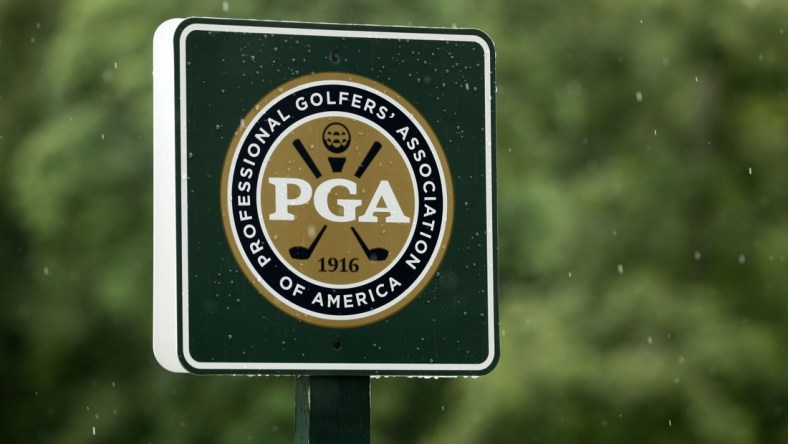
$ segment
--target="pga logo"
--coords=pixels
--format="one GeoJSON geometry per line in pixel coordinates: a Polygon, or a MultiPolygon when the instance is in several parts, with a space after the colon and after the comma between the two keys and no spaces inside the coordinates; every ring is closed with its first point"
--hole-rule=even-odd
{"type": "Polygon", "coordinates": [[[269,220],[294,220],[295,216],[289,212],[289,207],[308,204],[314,195],[314,207],[318,214],[327,221],[340,223],[354,221],[372,223],[380,221],[376,213],[386,213],[385,222],[390,223],[408,223],[411,219],[404,215],[390,184],[386,179],[380,182],[364,212],[360,217],[356,218],[356,209],[364,203],[360,199],[338,198],[333,202],[341,208],[340,214],[335,214],[329,205],[329,196],[341,194],[340,189],[345,191],[354,197],[357,193],[357,187],[355,182],[345,179],[330,179],[318,185],[314,193],[310,184],[306,180],[295,178],[269,178],[268,181],[275,187],[275,212],[270,214],[269,220]],[[287,194],[291,185],[298,190],[296,196],[291,198],[287,194]]]}
{"type": "Polygon", "coordinates": [[[241,270],[261,295],[281,310],[301,320],[325,327],[346,328],[370,324],[391,316],[417,297],[434,275],[447,248],[453,221],[453,192],[449,167],[440,143],[427,122],[413,106],[389,88],[369,79],[345,73],[322,73],[291,80],[265,96],[244,119],[228,149],[222,179],[222,200],[223,218],[228,241],[241,270]]]}

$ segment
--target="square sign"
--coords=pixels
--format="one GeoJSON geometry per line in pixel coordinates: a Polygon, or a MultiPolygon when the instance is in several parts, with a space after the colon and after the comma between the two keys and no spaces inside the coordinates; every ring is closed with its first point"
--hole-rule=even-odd
{"type": "Polygon", "coordinates": [[[159,362],[168,370],[206,374],[303,374],[470,375],[490,372],[498,359],[494,150],[494,48],[486,34],[473,30],[336,25],[190,18],[166,21],[156,32],[154,45],[154,351],[159,362]]]}

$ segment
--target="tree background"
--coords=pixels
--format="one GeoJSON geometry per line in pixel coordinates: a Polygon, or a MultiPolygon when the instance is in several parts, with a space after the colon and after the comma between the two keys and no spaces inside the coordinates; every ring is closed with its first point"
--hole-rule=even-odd
{"type": "Polygon", "coordinates": [[[0,312],[0,443],[188,443],[293,442],[293,378],[201,377],[169,374],[155,363],[151,348],[152,191],[152,35],[157,26],[167,18],[193,16],[479,28],[491,35],[497,46],[498,162],[502,357],[496,370],[480,379],[385,379],[373,381],[373,441],[379,443],[783,443],[788,442],[788,173],[788,2],[781,0],[594,0],[561,2],[538,0],[454,0],[422,1],[326,0],[319,2],[186,1],[0,0],[0,241],[2,305],[0,312]]]}

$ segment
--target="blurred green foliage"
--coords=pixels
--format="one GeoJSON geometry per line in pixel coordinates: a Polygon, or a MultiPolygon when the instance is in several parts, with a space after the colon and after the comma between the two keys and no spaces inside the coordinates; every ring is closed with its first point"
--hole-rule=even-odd
{"type": "Polygon", "coordinates": [[[498,45],[498,144],[502,357],[497,370],[484,378],[448,380],[385,379],[373,381],[373,440],[378,443],[666,443],[788,443],[788,173],[788,2],[781,0],[674,0],[553,2],[540,0],[343,1],[303,2],[180,1],[0,0],[0,269],[4,309],[0,311],[0,443],[182,443],[293,442],[293,383],[291,378],[199,377],[169,374],[156,364],[151,352],[152,182],[151,42],[154,29],[167,18],[192,15],[329,22],[475,27],[487,31],[498,45]]]}

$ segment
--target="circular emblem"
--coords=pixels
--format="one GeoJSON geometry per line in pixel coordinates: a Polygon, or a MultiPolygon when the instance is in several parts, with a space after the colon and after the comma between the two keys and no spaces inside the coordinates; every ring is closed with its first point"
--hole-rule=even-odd
{"type": "Polygon", "coordinates": [[[325,73],[301,77],[286,83],[265,96],[244,119],[229,147],[224,166],[221,197],[225,231],[236,259],[247,278],[266,299],[285,312],[301,320],[327,327],[353,327],[377,322],[397,312],[414,299],[434,275],[446,250],[453,220],[453,190],[448,165],[440,143],[423,117],[413,106],[390,89],[370,79],[344,73],[325,73]]]}

